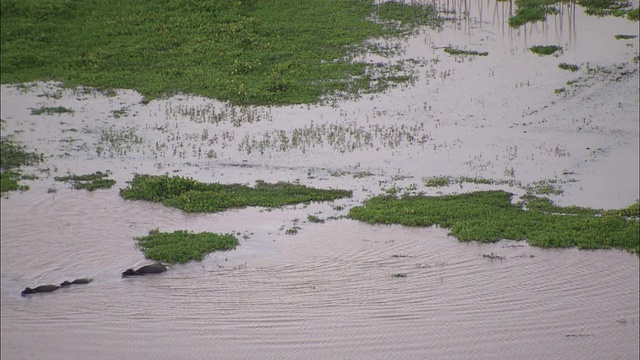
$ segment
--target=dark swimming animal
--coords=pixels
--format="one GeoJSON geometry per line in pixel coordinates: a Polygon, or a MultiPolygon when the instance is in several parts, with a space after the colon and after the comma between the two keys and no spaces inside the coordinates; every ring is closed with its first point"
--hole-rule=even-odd
{"type": "Polygon", "coordinates": [[[59,285],[61,286],[59,287],[64,287],[75,284],[86,284],[90,283],[93,279],[89,278],[80,278],[71,282],[67,281],[65,281],[59,285]]]}
{"type": "Polygon", "coordinates": [[[51,292],[56,290],[60,287],[56,285],[43,285],[32,289],[28,287],[23,290],[21,294],[23,296],[29,294],[45,292],[51,292]]]}
{"type": "Polygon", "coordinates": [[[121,276],[133,276],[151,274],[155,274],[164,272],[167,270],[167,266],[171,266],[160,263],[155,264],[147,265],[140,268],[136,270],[130,268],[123,272],[121,276]]]}

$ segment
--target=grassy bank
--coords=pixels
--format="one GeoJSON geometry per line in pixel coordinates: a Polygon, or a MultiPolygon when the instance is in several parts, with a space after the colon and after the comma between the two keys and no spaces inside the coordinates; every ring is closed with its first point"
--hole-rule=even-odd
{"type": "Polygon", "coordinates": [[[167,206],[178,208],[188,212],[219,212],[231,208],[252,206],[273,207],[317,201],[327,201],[351,196],[351,191],[317,189],[295,184],[281,182],[274,184],[258,181],[253,188],[239,184],[202,183],[188,178],[178,177],[141,175],[136,174],[128,187],[120,190],[120,195],[124,198],[130,200],[143,200],[162,203],[167,206]]]}
{"type": "Polygon", "coordinates": [[[1,0],[2,35],[1,74],[3,83],[19,83],[37,80],[58,80],[69,86],[83,85],[101,88],[124,88],[137,90],[149,99],[178,92],[197,94],[241,104],[291,104],[317,102],[323,95],[340,93],[353,95],[361,91],[379,91],[393,83],[409,81],[395,63],[370,65],[354,61],[354,55],[366,50],[384,53],[390,51],[371,44],[365,45],[365,39],[402,35],[420,25],[438,26],[439,21],[432,6],[402,5],[392,2],[375,6],[372,0],[229,1],[223,0],[143,1],[1,0]]]}
{"type": "Polygon", "coordinates": [[[553,205],[548,199],[527,196],[518,204],[511,204],[512,194],[502,191],[483,191],[464,194],[434,197],[420,196],[405,196],[398,198],[391,195],[375,197],[366,201],[363,206],[351,208],[348,217],[374,224],[400,224],[410,226],[429,226],[436,225],[451,229],[450,234],[463,241],[495,242],[501,239],[526,240],[530,245],[542,247],[577,247],[581,249],[597,249],[616,248],[638,253],[640,238],[640,215],[637,202],[626,209],[606,211],[576,207],[560,207],[553,205]]]}
{"type": "Polygon", "coordinates": [[[178,263],[186,263],[190,261],[201,261],[207,254],[217,251],[225,251],[234,249],[239,243],[238,239],[234,236],[230,234],[218,234],[207,232],[195,233],[181,230],[170,233],[160,232],[156,229],[150,231],[149,235],[136,238],[138,245],[147,259],[159,261],[173,264],[178,263]]]}

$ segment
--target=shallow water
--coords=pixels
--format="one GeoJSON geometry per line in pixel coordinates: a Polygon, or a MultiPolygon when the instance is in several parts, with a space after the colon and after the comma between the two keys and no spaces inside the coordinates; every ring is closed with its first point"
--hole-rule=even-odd
{"type": "MultiPolygon", "coordinates": [[[[638,198],[638,70],[630,59],[638,53],[638,40],[613,40],[615,34],[638,34],[637,24],[622,19],[585,17],[580,8],[564,7],[562,14],[515,32],[506,25],[510,4],[490,1],[443,1],[441,7],[456,11],[457,22],[448,22],[441,31],[427,30],[406,40],[404,56],[391,59],[372,57],[368,61],[416,60],[416,84],[354,101],[307,106],[238,108],[198,97],[182,96],[140,104],[140,94],[120,90],[116,96],[62,89],[56,84],[37,84],[28,90],[2,85],[3,137],[6,133],[47,155],[47,161],[30,171],[41,179],[23,182],[32,189],[1,198],[2,359],[258,358],[487,358],[638,359],[639,351],[639,257],[618,251],[545,250],[510,241],[488,244],[463,243],[447,235],[447,229],[374,226],[344,219],[315,224],[306,221],[310,213],[324,219],[345,214],[349,208],[394,186],[434,194],[490,188],[465,182],[446,188],[425,188],[423,179],[435,176],[466,176],[531,183],[551,179],[558,181],[565,193],[552,197],[557,203],[604,208],[625,207],[638,198]],[[188,214],[156,204],[122,200],[117,192],[136,173],[185,175],[208,182],[298,181],[308,186],[345,188],[355,191],[351,199],[270,210],[251,208],[215,214],[188,214]],[[177,266],[161,275],[123,279],[120,272],[145,262],[133,239],[155,228],[165,231],[184,230],[236,233],[242,243],[236,250],[209,255],[204,261],[177,266]],[[113,189],[92,192],[73,190],[52,177],[108,170],[118,182],[113,189]],[[92,276],[94,282],[21,298],[23,288],[92,276]],[[528,46],[561,44],[565,51],[558,57],[540,57],[529,53],[528,46]],[[489,52],[488,57],[451,57],[441,50],[447,45],[489,52]],[[30,109],[45,106],[67,106],[74,114],[34,116],[30,109]],[[556,68],[561,61],[582,66],[575,74],[556,68]],[[302,229],[294,236],[285,232],[294,225],[302,229]],[[562,86],[570,89],[563,96],[553,92],[562,86]],[[507,258],[502,260],[483,257],[493,253],[507,258]],[[605,71],[586,72],[590,68],[602,67],[605,71]]],[[[492,186],[521,194],[521,187],[492,186]]]]}

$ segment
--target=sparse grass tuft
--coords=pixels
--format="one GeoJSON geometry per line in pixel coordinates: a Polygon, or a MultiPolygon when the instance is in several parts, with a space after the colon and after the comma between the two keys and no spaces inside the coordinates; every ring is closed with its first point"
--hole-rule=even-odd
{"type": "Polygon", "coordinates": [[[25,185],[20,185],[18,181],[24,177],[19,170],[22,166],[36,165],[43,160],[43,154],[39,154],[32,152],[27,152],[24,146],[18,144],[6,136],[0,139],[0,192],[14,191],[18,190],[25,191],[30,188],[25,185]]]}
{"type": "Polygon", "coordinates": [[[43,107],[35,109],[31,109],[31,115],[40,115],[45,114],[50,115],[54,114],[71,113],[73,112],[73,110],[60,106],[58,107],[43,107]]]}
{"type": "Polygon", "coordinates": [[[563,62],[558,65],[559,68],[564,70],[568,70],[572,72],[574,72],[580,69],[580,68],[578,65],[565,63],[563,62]]]}
{"type": "Polygon", "coordinates": [[[480,52],[472,50],[463,50],[450,47],[447,47],[443,50],[447,53],[451,55],[468,55],[483,56],[487,56],[489,52],[480,52]]]}
{"type": "Polygon", "coordinates": [[[433,177],[435,178],[430,178],[425,182],[425,186],[430,187],[437,187],[448,186],[450,183],[450,179],[447,177],[433,177]]]}
{"type": "Polygon", "coordinates": [[[112,187],[116,182],[115,180],[106,178],[110,175],[109,171],[103,173],[99,171],[93,174],[83,175],[71,175],[58,177],[54,177],[54,181],[67,182],[71,182],[74,189],[85,189],[89,191],[94,191],[100,189],[107,189],[112,187]]]}

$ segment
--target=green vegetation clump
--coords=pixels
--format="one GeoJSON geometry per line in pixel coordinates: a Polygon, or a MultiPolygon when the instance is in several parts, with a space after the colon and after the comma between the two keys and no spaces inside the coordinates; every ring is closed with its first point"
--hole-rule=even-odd
{"type": "Polygon", "coordinates": [[[516,0],[517,9],[514,15],[508,21],[509,25],[514,28],[517,28],[527,23],[531,23],[545,20],[547,14],[553,14],[558,12],[553,6],[559,0],[516,0]]]}
{"type": "Polygon", "coordinates": [[[99,171],[93,174],[81,175],[73,175],[58,177],[54,177],[54,181],[67,182],[73,182],[73,189],[85,189],[89,191],[94,191],[100,189],[107,189],[112,187],[116,182],[115,180],[106,178],[109,176],[109,172],[103,173],[99,171]]]}
{"type": "Polygon", "coordinates": [[[578,4],[586,8],[585,13],[589,15],[602,16],[611,15],[620,17],[624,16],[627,12],[626,8],[630,7],[630,3],[626,0],[578,0],[578,4]]]}
{"type": "Polygon", "coordinates": [[[73,110],[60,106],[58,107],[43,107],[35,109],[32,109],[31,114],[32,115],[40,115],[45,114],[50,115],[54,114],[71,113],[73,112],[73,110]]]}
{"type": "Polygon", "coordinates": [[[149,232],[149,235],[135,238],[139,246],[147,259],[155,260],[173,264],[178,263],[186,263],[190,261],[200,261],[207,255],[215,251],[225,251],[235,249],[239,242],[237,238],[230,234],[218,234],[207,232],[195,233],[179,230],[171,233],[159,232],[157,228],[149,232]]]}
{"type": "Polygon", "coordinates": [[[558,65],[559,68],[564,70],[568,70],[574,72],[580,69],[580,68],[578,65],[565,63],[563,62],[558,65]]]}
{"type": "Polygon", "coordinates": [[[638,253],[640,240],[640,223],[635,204],[627,210],[611,211],[594,210],[576,207],[556,207],[547,199],[541,199],[531,196],[526,197],[518,204],[511,204],[512,194],[502,191],[480,191],[458,195],[449,195],[437,197],[421,196],[404,196],[400,198],[388,195],[371,198],[362,206],[352,208],[349,213],[349,218],[376,224],[400,224],[410,226],[431,226],[436,225],[451,229],[450,234],[462,241],[496,242],[501,239],[526,240],[530,245],[542,247],[577,247],[581,249],[599,249],[616,248],[638,253]]]}
{"type": "Polygon", "coordinates": [[[632,35],[618,34],[614,36],[616,40],[617,39],[620,40],[620,39],[624,40],[629,39],[633,39],[637,37],[638,36],[632,35]]]}
{"type": "Polygon", "coordinates": [[[639,21],[640,19],[640,8],[637,8],[627,11],[627,19],[631,21],[639,21]]]}
{"type": "Polygon", "coordinates": [[[23,146],[16,143],[7,137],[2,137],[0,140],[0,193],[18,190],[25,191],[30,188],[26,185],[20,185],[19,180],[26,177],[21,174],[19,170],[21,166],[37,165],[43,159],[43,155],[32,152],[27,152],[23,146]]]}
{"type": "MultiPolygon", "coordinates": [[[[439,26],[440,22],[433,5],[386,3],[377,5],[371,0],[229,1],[225,0],[129,1],[2,0],[0,4],[2,47],[0,66],[2,83],[20,83],[38,80],[61,80],[66,87],[90,86],[100,90],[117,88],[136,89],[148,100],[177,93],[196,94],[238,104],[296,104],[317,102],[329,95],[357,96],[361,92],[383,91],[391,83],[404,83],[412,78],[398,74],[397,64],[381,65],[355,61],[356,56],[366,50],[387,50],[384,44],[365,44],[366,40],[403,35],[416,26],[439,26]]],[[[394,54],[402,49],[390,49],[394,54]]]]}
{"type": "Polygon", "coordinates": [[[325,221],[325,220],[318,217],[319,216],[309,214],[307,218],[310,223],[324,223],[325,221]]]}
{"type": "Polygon", "coordinates": [[[543,55],[550,55],[554,53],[559,50],[562,51],[562,47],[553,45],[548,45],[544,46],[542,45],[538,45],[530,48],[531,51],[536,54],[543,55]]]}
{"type": "Polygon", "coordinates": [[[487,56],[489,52],[481,52],[470,50],[464,50],[456,49],[451,47],[447,47],[443,50],[447,53],[451,55],[468,55],[483,56],[487,56]]]}
{"type": "Polygon", "coordinates": [[[272,184],[261,181],[257,181],[254,188],[238,184],[202,183],[190,178],[162,176],[155,176],[136,174],[128,187],[120,190],[120,194],[124,199],[133,200],[143,200],[162,203],[167,206],[178,208],[187,212],[219,212],[231,208],[252,206],[273,207],[316,201],[328,201],[351,196],[351,191],[317,189],[295,184],[281,182],[272,184]]]}

